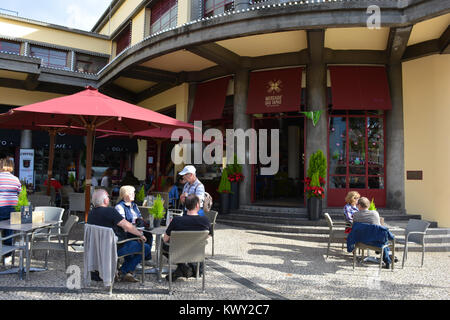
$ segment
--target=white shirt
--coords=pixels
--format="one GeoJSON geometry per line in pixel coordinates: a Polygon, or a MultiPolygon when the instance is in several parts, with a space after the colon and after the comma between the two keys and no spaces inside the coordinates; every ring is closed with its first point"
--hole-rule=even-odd
{"type": "MultiPolygon", "coordinates": [[[[118,205],[115,206],[115,209],[121,214],[124,219],[126,219],[126,215],[123,206],[122,206],[118,204],[118,205]]],[[[139,215],[136,211],[134,211],[132,207],[130,209],[133,216],[132,221],[131,223],[135,224],[137,217],[138,219],[139,215]]]]}
{"type": "Polygon", "coordinates": [[[108,176],[104,176],[101,180],[101,186],[104,187],[109,187],[109,178],[108,176]]]}

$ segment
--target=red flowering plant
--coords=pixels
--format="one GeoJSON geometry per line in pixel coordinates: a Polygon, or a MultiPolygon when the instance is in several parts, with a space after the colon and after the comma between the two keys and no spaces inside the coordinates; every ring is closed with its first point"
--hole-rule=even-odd
{"type": "Polygon", "coordinates": [[[324,187],[326,182],[324,177],[326,174],[326,167],[327,169],[326,159],[322,151],[318,150],[317,152],[312,154],[309,161],[309,167],[307,171],[307,176],[304,181],[305,182],[305,186],[304,190],[308,199],[313,197],[320,198],[325,198],[325,191],[324,187]]]}
{"type": "Polygon", "coordinates": [[[324,198],[325,196],[325,192],[324,188],[325,184],[325,180],[323,177],[319,177],[317,172],[313,174],[312,178],[306,177],[305,180],[305,190],[307,198],[309,199],[313,197],[324,198]]]}
{"type": "Polygon", "coordinates": [[[233,163],[231,163],[227,165],[228,173],[228,180],[231,182],[239,182],[243,180],[244,178],[243,174],[242,173],[242,166],[238,163],[237,156],[238,155],[234,154],[233,163]]]}

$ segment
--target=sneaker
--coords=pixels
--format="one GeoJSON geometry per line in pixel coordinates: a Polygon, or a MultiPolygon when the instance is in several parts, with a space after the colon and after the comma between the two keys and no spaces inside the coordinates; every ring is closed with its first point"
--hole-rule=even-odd
{"type": "Polygon", "coordinates": [[[120,281],[123,282],[129,282],[134,283],[139,282],[139,280],[135,278],[133,274],[130,273],[126,273],[126,274],[122,276],[120,281]]]}
{"type": "MultiPolygon", "coordinates": [[[[185,276],[182,271],[178,268],[173,272],[172,273],[172,282],[176,281],[179,278],[185,276]]],[[[166,275],[165,279],[168,281],[169,281],[169,275],[170,274],[166,275]]]]}
{"type": "Polygon", "coordinates": [[[390,264],[385,263],[383,267],[385,269],[390,269],[390,264]]]}
{"type": "Polygon", "coordinates": [[[103,281],[99,275],[99,272],[97,271],[91,271],[91,280],[94,281],[100,282],[103,281]]]}

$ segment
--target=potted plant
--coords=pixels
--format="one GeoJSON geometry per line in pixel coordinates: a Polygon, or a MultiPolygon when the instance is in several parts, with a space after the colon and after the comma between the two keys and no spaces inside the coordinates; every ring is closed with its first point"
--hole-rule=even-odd
{"type": "Polygon", "coordinates": [[[135,203],[140,206],[141,206],[145,198],[145,188],[146,187],[142,186],[139,191],[139,192],[136,193],[135,199],[135,203]]]}
{"type": "Polygon", "coordinates": [[[153,206],[148,209],[149,213],[153,216],[153,226],[155,227],[159,227],[161,222],[161,220],[164,216],[165,215],[164,202],[161,198],[162,197],[158,194],[156,198],[153,202],[153,206]]]}
{"type": "Polygon", "coordinates": [[[230,209],[233,210],[238,209],[239,205],[239,184],[244,178],[244,177],[242,173],[242,166],[238,163],[237,156],[235,153],[234,155],[233,163],[232,163],[227,166],[228,180],[229,180],[231,185],[230,204],[230,209]]]}
{"type": "Polygon", "coordinates": [[[220,193],[221,205],[221,214],[228,214],[229,212],[229,198],[231,191],[231,184],[229,180],[228,179],[228,171],[226,166],[222,171],[222,174],[218,189],[217,191],[220,193]]]}
{"type": "Polygon", "coordinates": [[[29,206],[29,202],[27,198],[27,190],[25,185],[22,185],[22,189],[18,197],[18,202],[16,206],[15,207],[15,211],[20,213],[22,205],[23,206],[29,206]]]}
{"type": "Polygon", "coordinates": [[[308,215],[310,220],[319,220],[322,215],[322,200],[325,196],[325,180],[327,165],[326,159],[322,151],[318,149],[318,151],[310,156],[309,162],[309,166],[307,172],[307,176],[305,179],[305,191],[307,199],[307,205],[308,215]]]}

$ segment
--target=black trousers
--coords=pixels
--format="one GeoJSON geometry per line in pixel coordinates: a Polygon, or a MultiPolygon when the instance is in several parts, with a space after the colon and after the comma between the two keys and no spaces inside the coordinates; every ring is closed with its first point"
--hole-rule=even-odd
{"type": "MultiPolygon", "coordinates": [[[[177,266],[177,270],[174,271],[176,272],[180,272],[180,270],[183,275],[186,275],[189,271],[190,270],[194,276],[197,274],[197,263],[178,263],[177,266]]],[[[162,244],[162,254],[167,258],[169,258],[169,252],[170,246],[168,245],[163,241],[162,244]]],[[[202,261],[200,264],[199,273],[201,274],[203,273],[203,269],[204,267],[202,261]]]]}

